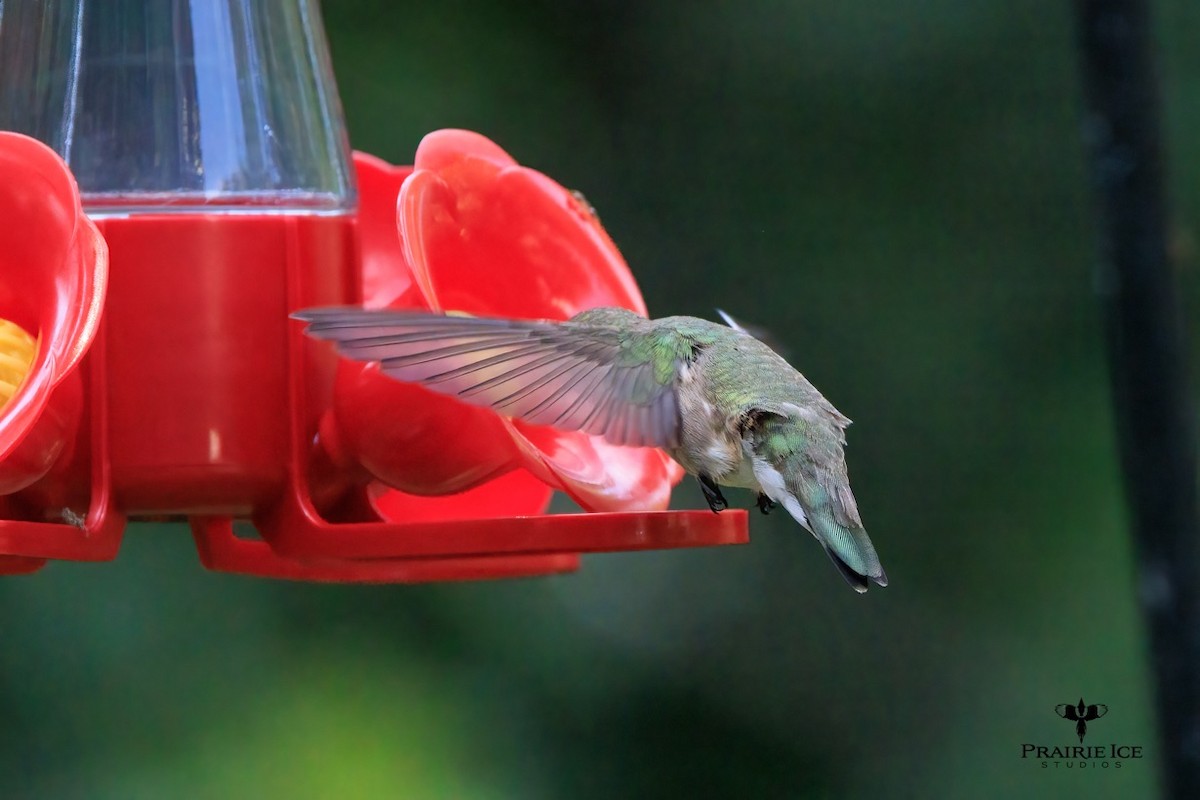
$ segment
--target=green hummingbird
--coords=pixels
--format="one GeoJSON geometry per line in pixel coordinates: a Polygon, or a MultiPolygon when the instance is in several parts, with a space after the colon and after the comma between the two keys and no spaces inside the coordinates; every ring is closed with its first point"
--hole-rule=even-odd
{"type": "Polygon", "coordinates": [[[719,486],[745,487],[758,493],[758,508],[765,514],[779,504],[820,542],[844,578],[858,592],[866,592],[869,580],[886,587],[888,581],[862,522],[850,487],[844,455],[845,428],[851,423],[782,357],[723,313],[730,326],[685,316],[649,320],[623,308],[591,308],[563,322],[485,318],[412,311],[323,308],[300,311],[292,316],[308,323],[306,334],[334,342],[343,357],[379,363],[384,374],[532,423],[601,436],[616,445],[662,447],[698,480],[714,513],[728,506],[719,486]]]}

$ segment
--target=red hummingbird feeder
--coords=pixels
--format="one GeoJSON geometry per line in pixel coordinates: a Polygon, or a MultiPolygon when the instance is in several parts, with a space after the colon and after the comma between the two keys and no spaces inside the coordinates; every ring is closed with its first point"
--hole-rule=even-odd
{"type": "Polygon", "coordinates": [[[629,269],[585,202],[476,133],[440,130],[423,139],[410,169],[349,152],[316,0],[247,5],[224,0],[155,4],[7,0],[0,8],[0,169],[0,573],[32,572],[51,559],[96,561],[115,558],[127,520],[187,519],[206,568],[258,576],[323,581],[410,582],[527,576],[574,570],[580,553],[745,543],[746,512],[664,511],[680,468],[657,449],[616,447],[596,437],[528,425],[387,378],[373,365],[339,360],[327,344],[309,340],[289,313],[310,306],[355,304],[561,320],[600,304],[646,311],[629,269]],[[591,514],[544,514],[554,490],[567,493],[591,514]],[[252,525],[259,538],[242,535],[239,523],[252,525]]]}

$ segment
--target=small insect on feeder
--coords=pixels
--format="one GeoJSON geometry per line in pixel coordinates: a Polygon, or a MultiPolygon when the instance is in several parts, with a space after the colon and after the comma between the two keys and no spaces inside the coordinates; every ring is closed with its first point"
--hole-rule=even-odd
{"type": "Polygon", "coordinates": [[[582,553],[746,542],[746,512],[663,511],[681,469],[656,449],[615,447],[596,437],[531,426],[387,378],[373,365],[339,360],[327,344],[307,339],[289,313],[311,306],[360,305],[560,320],[601,304],[646,312],[629,270],[588,206],[548,177],[523,167],[481,135],[444,130],[425,137],[410,169],[349,152],[316,0],[253,4],[216,0],[171,3],[9,0],[0,5],[0,234],[0,573],[31,572],[50,559],[107,560],[116,555],[127,519],[188,519],[204,566],[215,570],[305,580],[402,582],[523,576],[573,570],[582,553]],[[544,515],[552,491],[564,491],[592,514],[544,515]],[[239,536],[234,522],[250,522],[260,538],[239,536]]]}

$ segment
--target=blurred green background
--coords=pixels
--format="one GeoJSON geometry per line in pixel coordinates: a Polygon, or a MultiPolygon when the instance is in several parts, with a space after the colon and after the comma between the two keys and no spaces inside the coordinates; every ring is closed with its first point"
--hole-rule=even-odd
{"type": "MultiPolygon", "coordinates": [[[[587,193],[639,279],[652,313],[712,316],[714,305],[775,331],[799,367],[855,422],[847,451],[859,503],[892,583],[861,598],[847,589],[810,537],[780,514],[753,517],[750,547],[590,557],[576,576],[470,585],[347,587],[272,583],[203,572],[183,526],[132,526],[115,564],[55,564],[34,577],[0,580],[0,797],[823,798],[1150,797],[1157,784],[1144,633],[1138,616],[1091,272],[1095,239],[1079,134],[1079,94],[1069,5],[1031,0],[689,3],[339,0],[323,9],[354,147],[407,164],[424,132],[460,126],[486,133],[521,161],[587,193]],[[1116,768],[1048,769],[1020,757],[1022,743],[1074,744],[1073,728],[1053,708],[1082,696],[1111,708],[1087,742],[1144,744],[1148,757],[1116,768]]],[[[1190,312],[1198,310],[1193,225],[1200,202],[1198,6],[1179,0],[1158,4],[1178,260],[1190,312]]],[[[675,507],[704,507],[690,479],[675,492],[675,507]]]]}

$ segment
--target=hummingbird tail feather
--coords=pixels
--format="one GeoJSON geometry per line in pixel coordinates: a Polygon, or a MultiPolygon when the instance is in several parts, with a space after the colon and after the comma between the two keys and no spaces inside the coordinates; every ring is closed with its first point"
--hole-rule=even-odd
{"type": "MultiPolygon", "coordinates": [[[[811,532],[828,553],[841,574],[856,591],[865,593],[869,580],[886,587],[888,581],[877,554],[865,530],[854,522],[857,517],[857,509],[852,516],[842,513],[848,524],[843,524],[837,520],[828,492],[810,493],[810,499],[818,500],[807,509],[789,488],[783,474],[762,457],[753,454],[753,472],[763,492],[770,500],[783,506],[794,519],[811,532]]],[[[834,497],[845,506],[854,502],[847,487],[846,493],[834,493],[834,497]]]]}
{"type": "Polygon", "coordinates": [[[889,582],[872,543],[863,528],[843,525],[836,520],[828,505],[811,509],[809,515],[811,528],[815,536],[824,546],[847,581],[858,591],[865,591],[868,579],[883,588],[889,582]]]}
{"type": "Polygon", "coordinates": [[[841,575],[852,588],[859,593],[864,593],[868,590],[869,582],[866,577],[856,572],[829,547],[825,545],[824,549],[841,575]]]}

